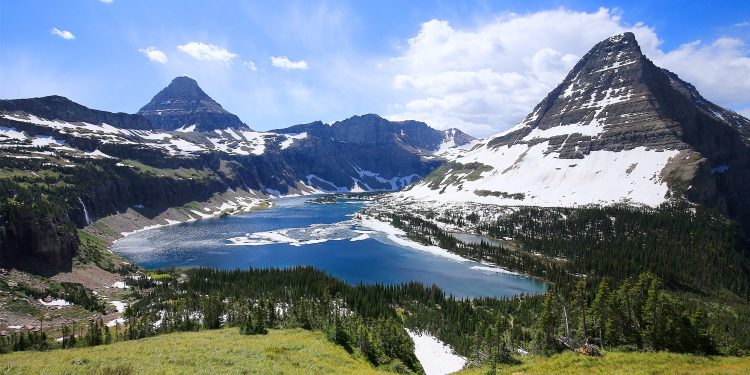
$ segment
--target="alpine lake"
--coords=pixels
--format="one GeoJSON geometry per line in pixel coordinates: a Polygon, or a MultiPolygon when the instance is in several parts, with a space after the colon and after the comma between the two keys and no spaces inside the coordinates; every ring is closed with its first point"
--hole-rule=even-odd
{"type": "MultiPolygon", "coordinates": [[[[368,202],[359,200],[339,199],[329,204],[310,203],[308,197],[275,198],[271,208],[242,214],[207,219],[156,228],[135,233],[116,241],[112,250],[146,269],[177,267],[209,267],[222,269],[283,268],[298,266],[311,266],[353,284],[390,284],[414,281],[429,285],[436,284],[447,293],[459,298],[474,297],[507,297],[515,295],[544,293],[546,287],[544,281],[524,276],[494,271],[485,264],[443,256],[393,241],[387,232],[360,226],[353,218],[368,202]]],[[[479,239],[474,235],[453,234],[460,240],[470,241],[479,239]]]]}

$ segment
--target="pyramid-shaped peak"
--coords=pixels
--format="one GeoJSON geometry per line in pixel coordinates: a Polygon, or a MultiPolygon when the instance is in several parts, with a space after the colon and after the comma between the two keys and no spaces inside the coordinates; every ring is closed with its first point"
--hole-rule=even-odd
{"type": "Polygon", "coordinates": [[[168,86],[155,95],[151,101],[137,112],[148,118],[155,128],[167,130],[188,129],[194,129],[200,131],[210,131],[220,129],[232,128],[239,129],[248,127],[237,116],[227,111],[203,91],[195,80],[186,76],[181,76],[173,79],[168,86]]]}
{"type": "Polygon", "coordinates": [[[581,63],[591,63],[591,60],[605,61],[616,60],[623,60],[623,58],[634,60],[641,58],[643,56],[639,45],[632,31],[624,33],[615,35],[599,42],[582,58],[581,63]]]}
{"type": "Polygon", "coordinates": [[[207,99],[211,100],[209,96],[203,91],[195,80],[186,76],[181,76],[173,79],[169,85],[162,91],[171,95],[175,95],[187,99],[207,99]]]}
{"type": "Polygon", "coordinates": [[[608,42],[614,44],[620,44],[624,45],[632,43],[637,45],[637,41],[633,32],[625,32],[623,33],[612,36],[603,42],[608,42]]]}

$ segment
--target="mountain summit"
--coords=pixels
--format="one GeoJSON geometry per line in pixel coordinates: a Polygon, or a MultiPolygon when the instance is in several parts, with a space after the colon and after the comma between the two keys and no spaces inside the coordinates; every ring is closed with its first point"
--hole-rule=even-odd
{"type": "Polygon", "coordinates": [[[237,116],[223,109],[221,105],[208,96],[199,86],[197,82],[191,78],[184,76],[175,78],[170,84],[156,95],[149,103],[139,110],[138,114],[145,116],[155,128],[172,131],[176,130],[189,131],[210,131],[230,128],[250,130],[237,116]]]}
{"type": "Polygon", "coordinates": [[[486,139],[462,156],[438,169],[405,194],[442,201],[469,201],[507,205],[574,206],[593,204],[627,203],[654,206],[673,198],[682,197],[718,209],[750,227],[750,155],[750,121],[734,112],[720,107],[703,98],[694,87],[669,71],[658,67],[643,55],[633,33],[625,33],[600,41],[577,63],[561,84],[549,93],[521,123],[506,131],[486,139]]]}

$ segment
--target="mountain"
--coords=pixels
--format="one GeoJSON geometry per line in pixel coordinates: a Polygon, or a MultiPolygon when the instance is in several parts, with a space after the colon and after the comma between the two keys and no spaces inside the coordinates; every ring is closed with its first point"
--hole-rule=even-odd
{"type": "Polygon", "coordinates": [[[578,62],[560,85],[550,92],[521,123],[506,131],[484,140],[471,150],[454,158],[403,194],[408,197],[440,201],[473,202],[507,205],[574,206],[597,204],[627,203],[654,206],[671,199],[682,197],[714,208],[740,221],[747,230],[750,226],[750,120],[710,102],[701,96],[694,87],[669,71],[659,68],[643,55],[633,33],[624,33],[599,42],[578,62]]]}
{"type": "Polygon", "coordinates": [[[339,142],[352,143],[362,145],[382,144],[395,141],[414,149],[429,154],[437,153],[442,149],[464,146],[477,139],[455,128],[443,131],[431,128],[423,122],[410,120],[404,121],[390,121],[375,114],[366,114],[359,116],[355,116],[329,125],[319,122],[298,125],[273,131],[279,133],[295,133],[308,132],[318,136],[332,138],[339,142]]]}
{"type": "Polygon", "coordinates": [[[211,98],[199,87],[197,82],[189,77],[184,76],[175,78],[170,84],[156,95],[151,101],[137,112],[147,118],[154,128],[169,131],[184,130],[210,131],[229,128],[251,130],[237,116],[227,111],[218,103],[211,98]]]}
{"type": "MultiPolygon", "coordinates": [[[[421,121],[390,121],[374,114],[368,114],[349,118],[329,125],[320,121],[272,131],[275,133],[307,137],[294,148],[294,156],[287,160],[303,177],[306,184],[320,190],[331,192],[352,190],[398,190],[408,185],[438,166],[443,161],[435,156],[438,151],[446,147],[446,138],[455,143],[453,138],[448,137],[445,132],[431,128],[421,121]]],[[[473,137],[455,132],[457,143],[463,144],[473,137]]]]}
{"type": "Polygon", "coordinates": [[[83,122],[93,124],[107,124],[117,128],[125,129],[146,130],[152,130],[152,126],[146,117],[139,115],[134,115],[123,113],[113,113],[91,109],[81,105],[61,96],[45,96],[47,97],[11,100],[0,100],[0,112],[4,113],[33,114],[40,118],[49,119],[56,119],[62,121],[73,123],[83,122]]]}
{"type": "MultiPolygon", "coordinates": [[[[215,213],[274,195],[358,191],[390,191],[400,189],[426,175],[444,162],[436,153],[447,143],[458,144],[472,138],[456,131],[443,132],[416,121],[391,122],[376,115],[356,116],[330,125],[319,122],[268,132],[256,132],[245,126],[204,94],[193,80],[180,76],[157,95],[149,106],[161,103],[176,109],[156,116],[144,109],[141,114],[110,113],[90,109],[59,96],[0,101],[0,198],[0,233],[0,267],[17,267],[49,274],[69,269],[80,244],[76,231],[97,219],[126,214],[136,209],[139,220],[163,224],[175,219],[170,210],[176,207],[188,207],[181,212],[183,221],[205,217],[206,213],[195,209],[194,202],[215,202],[203,209],[215,213]],[[222,123],[191,122],[195,119],[229,119],[222,123]],[[192,112],[179,109],[188,107],[188,102],[202,108],[192,112]]],[[[108,230],[109,237],[132,230],[132,219],[123,227],[108,230]]]]}

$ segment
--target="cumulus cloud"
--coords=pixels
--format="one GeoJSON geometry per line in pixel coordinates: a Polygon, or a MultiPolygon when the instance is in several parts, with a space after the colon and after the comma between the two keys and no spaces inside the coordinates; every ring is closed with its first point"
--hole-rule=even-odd
{"type": "Polygon", "coordinates": [[[72,32],[65,30],[61,30],[57,28],[52,28],[50,32],[51,32],[52,35],[55,35],[67,40],[71,40],[75,38],[74,34],[72,32]]]}
{"type": "Polygon", "coordinates": [[[723,37],[707,44],[697,40],[665,53],[658,51],[652,58],[657,64],[675,72],[683,79],[695,85],[704,97],[725,106],[747,106],[750,102],[750,59],[747,55],[747,49],[745,43],[739,39],[723,37]]]}
{"type": "Polygon", "coordinates": [[[399,93],[398,100],[389,106],[389,119],[419,119],[439,128],[460,127],[479,136],[486,136],[509,128],[526,116],[547,93],[559,84],[576,62],[596,43],[610,36],[627,31],[634,32],[643,52],[658,65],[674,71],[688,81],[694,83],[708,99],[727,106],[738,98],[745,103],[750,103],[750,63],[741,40],[722,38],[710,44],[695,42],[667,52],[661,50],[659,37],[652,28],[640,23],[628,24],[623,21],[619,12],[603,8],[595,12],[579,12],[563,8],[525,14],[506,14],[474,27],[458,28],[443,20],[431,20],[422,24],[418,33],[404,43],[398,54],[386,64],[392,73],[391,86],[399,93]]]}
{"type": "Polygon", "coordinates": [[[183,45],[178,45],[177,49],[185,53],[198,60],[207,61],[217,61],[230,64],[237,54],[231,52],[224,48],[215,45],[198,42],[193,41],[183,45]]]}
{"type": "Polygon", "coordinates": [[[249,60],[242,62],[242,65],[246,67],[252,71],[257,71],[257,67],[255,63],[253,61],[249,60]]]}
{"type": "Polygon", "coordinates": [[[168,60],[167,56],[163,51],[159,50],[152,46],[148,46],[150,47],[143,49],[139,49],[138,51],[148,57],[150,61],[159,63],[163,64],[167,63],[168,60]]]}
{"type": "Polygon", "coordinates": [[[114,0],[100,0],[100,2],[107,4],[109,4],[113,3],[114,0]]]}
{"type": "Polygon", "coordinates": [[[285,70],[304,70],[308,69],[308,63],[304,60],[294,61],[290,60],[287,56],[271,56],[270,59],[273,66],[285,70]]]}

